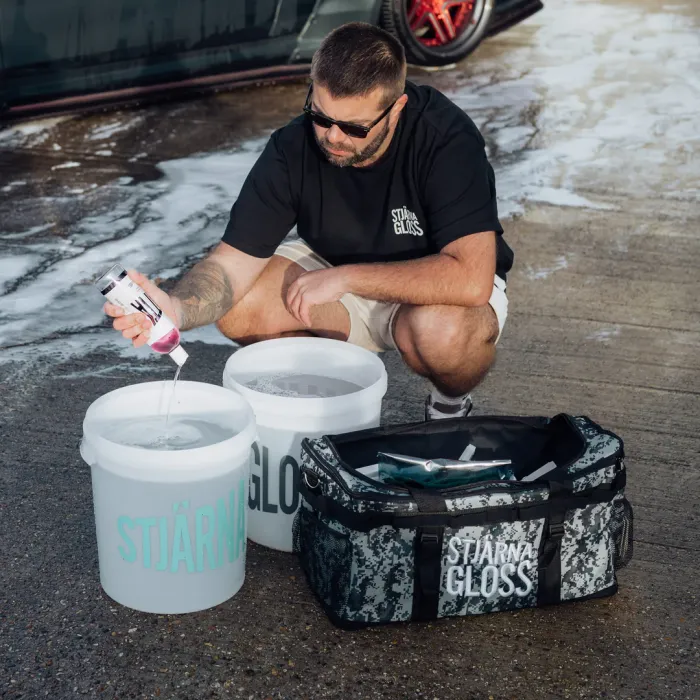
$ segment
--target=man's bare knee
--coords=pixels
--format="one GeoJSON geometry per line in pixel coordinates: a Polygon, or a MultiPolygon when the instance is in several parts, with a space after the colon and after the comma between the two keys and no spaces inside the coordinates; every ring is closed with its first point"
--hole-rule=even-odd
{"type": "Polygon", "coordinates": [[[443,306],[413,306],[407,308],[401,319],[407,327],[408,334],[415,343],[422,345],[429,343],[434,345],[457,346],[468,344],[494,344],[498,336],[498,323],[491,306],[473,307],[443,306]]]}
{"type": "Polygon", "coordinates": [[[469,359],[475,360],[478,355],[492,355],[498,334],[498,324],[494,313],[490,306],[469,308],[452,306],[415,306],[406,308],[398,322],[395,335],[398,346],[404,356],[420,358],[420,363],[429,368],[438,366],[444,371],[457,371],[462,364],[469,359]]]}

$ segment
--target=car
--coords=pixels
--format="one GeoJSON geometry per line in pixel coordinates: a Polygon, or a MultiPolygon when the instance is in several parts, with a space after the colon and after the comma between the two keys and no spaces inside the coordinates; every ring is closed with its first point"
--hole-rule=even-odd
{"type": "Polygon", "coordinates": [[[88,109],[97,106],[176,97],[188,92],[220,89],[262,81],[295,78],[308,74],[309,62],[323,38],[334,28],[349,21],[365,21],[381,25],[403,43],[410,64],[422,66],[444,66],[463,60],[484,38],[506,29],[542,8],[541,0],[197,0],[99,0],[75,0],[70,3],[51,0],[0,0],[0,119],[15,119],[34,114],[88,109]]]}

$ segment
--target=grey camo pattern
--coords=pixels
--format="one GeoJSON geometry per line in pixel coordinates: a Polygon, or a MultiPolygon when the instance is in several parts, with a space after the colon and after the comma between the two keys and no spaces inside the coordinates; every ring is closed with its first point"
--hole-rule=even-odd
{"type": "Polygon", "coordinates": [[[586,596],[612,586],[615,581],[615,575],[613,563],[614,549],[609,529],[612,512],[612,503],[601,503],[568,512],[564,525],[565,533],[561,543],[561,600],[572,600],[586,596]]]}
{"type": "MultiPolygon", "coordinates": [[[[439,602],[438,617],[446,617],[479,614],[511,610],[536,606],[538,586],[537,575],[537,555],[544,525],[544,518],[535,520],[479,526],[469,526],[457,529],[446,528],[443,540],[443,558],[441,592],[439,602]],[[452,537],[464,538],[484,542],[488,536],[494,542],[502,542],[507,544],[530,543],[534,557],[532,567],[526,573],[532,584],[532,590],[525,596],[512,595],[507,597],[502,597],[496,588],[495,594],[487,598],[482,595],[477,596],[453,595],[448,591],[447,580],[449,568],[453,565],[448,562],[449,542],[452,537]]],[[[476,564],[472,564],[472,590],[480,590],[482,575],[485,567],[489,565],[488,557],[482,562],[480,557],[476,564]]],[[[516,574],[511,578],[516,587],[523,591],[522,584],[516,574]]],[[[492,578],[487,573],[489,585],[492,578]]],[[[499,588],[503,588],[503,584],[499,584],[499,588]]],[[[462,559],[457,564],[462,565],[462,559]]]]}
{"type": "MultiPolygon", "coordinates": [[[[337,522],[310,513],[309,507],[303,500],[299,515],[306,514],[306,525],[300,538],[304,566],[312,586],[327,607],[345,621],[370,624],[411,620],[413,605],[415,531],[382,526],[366,533],[352,531],[337,522]]],[[[439,617],[462,616],[537,606],[537,556],[544,527],[544,519],[445,529],[443,541],[442,585],[438,613],[439,617]],[[499,595],[498,590],[491,597],[454,595],[447,591],[447,573],[452,564],[447,561],[450,537],[513,544],[530,542],[535,556],[534,567],[527,572],[533,588],[525,597],[499,595]]],[[[574,600],[611,587],[615,583],[614,550],[610,530],[614,502],[595,504],[567,513],[561,545],[561,601],[574,600]]],[[[318,476],[322,492],[346,508],[358,513],[374,511],[417,512],[417,505],[402,492],[378,483],[372,484],[354,475],[340,464],[332,448],[324,438],[311,441],[313,450],[338,471],[333,477],[316,465],[306,450],[302,450],[302,466],[318,476]],[[372,498],[377,494],[398,498],[380,502],[372,498]]],[[[615,465],[594,470],[577,478],[576,474],[595,466],[599,461],[619,453],[621,442],[613,436],[603,433],[585,418],[573,418],[588,443],[586,453],[568,469],[575,492],[612,482],[619,470],[615,465]]],[[[451,513],[541,502],[548,498],[548,491],[540,486],[525,490],[485,488],[482,492],[473,486],[446,496],[447,510],[451,513]]],[[[487,558],[472,565],[472,588],[478,589],[484,569],[489,563],[487,558]]],[[[516,587],[523,585],[515,573],[511,577],[516,587]]]]}
{"type": "Polygon", "coordinates": [[[589,468],[599,461],[612,456],[618,453],[622,446],[620,440],[614,436],[599,432],[597,428],[584,418],[578,416],[573,420],[585,438],[588,444],[585,454],[578,460],[568,467],[567,472],[572,475],[589,468]]]}
{"type": "Polygon", "coordinates": [[[407,529],[396,529],[384,525],[367,533],[352,532],[341,524],[312,513],[306,504],[301,505],[297,525],[299,532],[298,548],[305,571],[313,589],[322,602],[345,621],[371,624],[410,620],[412,612],[413,600],[414,543],[415,533],[407,529]]]}
{"type": "MultiPolygon", "coordinates": [[[[323,471],[318,467],[305,450],[302,450],[302,464],[317,475],[322,482],[324,493],[351,510],[358,512],[389,511],[396,512],[417,512],[417,505],[402,493],[376,482],[376,486],[371,485],[348,472],[338,461],[333,451],[322,437],[311,441],[316,453],[336,468],[338,474],[348,488],[360,494],[366,494],[370,499],[373,494],[404,495],[402,500],[375,502],[351,497],[323,471]]],[[[464,490],[469,491],[471,495],[446,497],[447,511],[456,512],[500,506],[518,505],[539,502],[546,499],[548,495],[547,491],[541,487],[535,487],[531,490],[495,491],[479,491],[473,486],[466,486],[464,490]]]]}
{"type": "Polygon", "coordinates": [[[388,526],[382,526],[365,533],[354,533],[352,537],[352,563],[350,579],[350,592],[343,618],[354,622],[373,623],[407,621],[411,619],[413,604],[414,574],[414,546],[415,532],[404,528],[398,529],[388,526]]]}
{"type": "Polygon", "coordinates": [[[357,513],[368,512],[417,512],[417,505],[410,499],[405,498],[395,501],[371,501],[372,494],[396,495],[400,493],[377,482],[375,487],[349,473],[339,462],[323,437],[311,441],[313,450],[335,468],[346,487],[359,494],[366,494],[365,498],[353,497],[349,494],[325,472],[318,467],[306,450],[302,448],[301,461],[305,469],[313,472],[319,478],[324,494],[328,496],[346,508],[357,513]]]}
{"type": "Polygon", "coordinates": [[[612,465],[590,473],[578,478],[573,481],[573,491],[574,493],[595,487],[604,484],[609,483],[613,481],[618,472],[616,466],[612,465]]]}
{"type": "Polygon", "coordinates": [[[303,501],[295,519],[296,538],[295,549],[300,555],[301,563],[311,587],[323,604],[332,610],[341,613],[346,610],[347,600],[350,593],[350,578],[351,546],[348,534],[331,522],[313,513],[303,501]]]}
{"type": "Polygon", "coordinates": [[[541,502],[548,499],[548,489],[539,487],[526,491],[500,492],[494,492],[478,493],[474,495],[466,497],[458,497],[446,500],[447,507],[447,511],[460,512],[491,507],[519,505],[541,502]]]}

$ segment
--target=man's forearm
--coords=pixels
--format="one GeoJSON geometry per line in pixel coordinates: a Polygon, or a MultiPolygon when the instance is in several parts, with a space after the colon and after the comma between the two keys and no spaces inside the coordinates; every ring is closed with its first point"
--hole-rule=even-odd
{"type": "Polygon", "coordinates": [[[483,275],[470,276],[458,260],[448,255],[441,254],[404,262],[348,265],[344,269],[348,291],[358,296],[378,301],[404,304],[429,305],[480,306],[488,303],[493,285],[492,278],[489,284],[483,283],[483,275]]]}
{"type": "Polygon", "coordinates": [[[193,328],[211,324],[221,319],[233,307],[234,297],[232,285],[224,268],[215,259],[210,257],[200,262],[176,284],[171,296],[179,316],[180,330],[189,330],[193,328]]]}

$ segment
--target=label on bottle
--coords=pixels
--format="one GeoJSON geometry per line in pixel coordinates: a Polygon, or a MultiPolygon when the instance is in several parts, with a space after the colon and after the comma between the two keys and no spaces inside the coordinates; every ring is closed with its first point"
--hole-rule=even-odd
{"type": "Polygon", "coordinates": [[[127,314],[139,312],[147,316],[154,326],[150,330],[149,345],[159,340],[174,329],[174,325],[158,306],[145,292],[142,288],[127,276],[122,279],[103,293],[110,302],[122,308],[127,314]]]}

